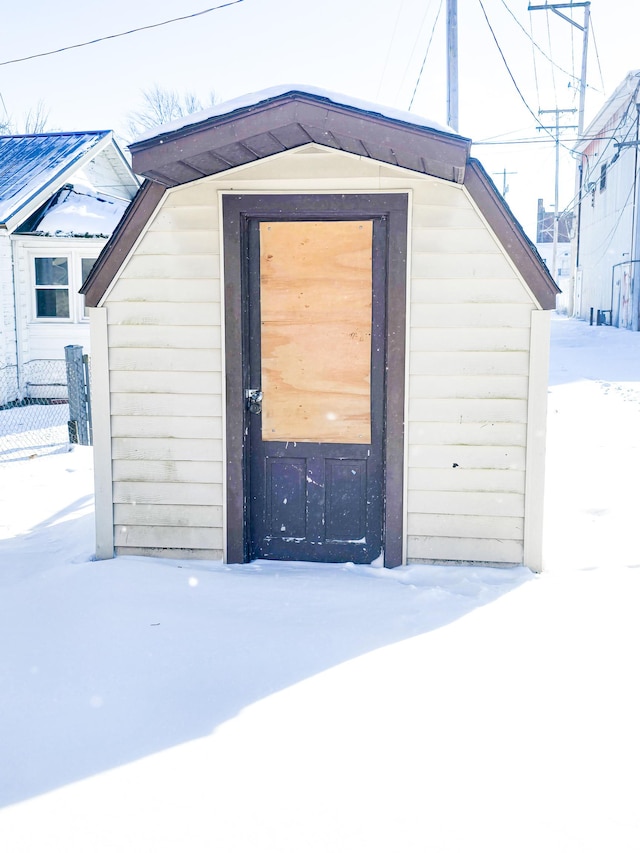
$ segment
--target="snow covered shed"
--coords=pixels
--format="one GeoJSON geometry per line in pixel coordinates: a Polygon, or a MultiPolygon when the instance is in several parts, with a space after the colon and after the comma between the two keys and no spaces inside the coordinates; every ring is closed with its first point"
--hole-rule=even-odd
{"type": "Polygon", "coordinates": [[[540,569],[549,321],[558,288],[481,165],[469,157],[470,141],[424,119],[314,89],[280,88],[223,104],[165,126],[132,144],[133,169],[147,179],[82,287],[92,324],[97,557],[125,554],[207,558],[239,564],[256,558],[367,563],[380,559],[390,568],[406,562],[524,563],[540,569]]]}

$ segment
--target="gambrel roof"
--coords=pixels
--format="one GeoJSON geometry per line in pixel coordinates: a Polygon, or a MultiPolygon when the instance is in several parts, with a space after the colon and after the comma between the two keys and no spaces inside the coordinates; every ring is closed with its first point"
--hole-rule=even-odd
{"type": "Polygon", "coordinates": [[[280,87],[216,106],[159,128],[130,146],[134,171],[147,179],[93,269],[83,289],[88,307],[97,306],[168,187],[181,185],[311,143],[464,185],[543,308],[554,308],[558,289],[541,259],[480,163],[469,157],[471,141],[438,124],[418,116],[312,88],[280,87]]]}
{"type": "Polygon", "coordinates": [[[12,231],[70,180],[71,176],[103,151],[114,149],[109,161],[132,197],[138,185],[125,159],[115,144],[111,130],[79,132],[62,132],[4,136],[0,136],[0,224],[12,231]]]}

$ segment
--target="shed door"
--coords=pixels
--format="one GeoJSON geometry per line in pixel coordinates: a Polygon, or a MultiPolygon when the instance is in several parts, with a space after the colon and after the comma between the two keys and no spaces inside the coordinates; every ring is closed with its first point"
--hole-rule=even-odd
{"type": "Polygon", "coordinates": [[[249,288],[246,404],[249,437],[248,474],[248,532],[250,559],[257,558],[368,563],[380,554],[383,541],[383,453],[385,288],[384,251],[375,251],[376,244],[385,246],[385,219],[249,221],[249,288]]]}

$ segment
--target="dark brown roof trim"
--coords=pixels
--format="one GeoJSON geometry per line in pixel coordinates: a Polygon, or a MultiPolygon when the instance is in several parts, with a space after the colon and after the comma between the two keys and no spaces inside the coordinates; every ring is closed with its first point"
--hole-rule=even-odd
{"type": "Polygon", "coordinates": [[[487,173],[478,161],[472,158],[468,162],[465,174],[464,185],[479,208],[527,284],[543,309],[554,309],[556,305],[556,295],[561,292],[546,267],[541,257],[517,221],[504,199],[487,173]]]}
{"type": "Polygon", "coordinates": [[[86,307],[97,307],[102,298],[157,207],[165,191],[165,187],[149,180],[145,180],[107,243],[104,247],[80,291],[85,297],[86,307]]]}
{"type": "Polygon", "coordinates": [[[360,154],[364,151],[374,159],[448,180],[461,182],[470,147],[470,140],[453,133],[407,122],[357,107],[339,104],[321,96],[295,90],[164,133],[130,145],[134,172],[173,187],[196,179],[192,169],[196,168],[210,175],[312,142],[336,149],[360,154]]]}

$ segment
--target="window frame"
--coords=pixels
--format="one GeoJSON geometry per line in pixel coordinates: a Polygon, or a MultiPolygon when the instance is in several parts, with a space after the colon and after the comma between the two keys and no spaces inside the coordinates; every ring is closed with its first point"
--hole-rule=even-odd
{"type": "Polygon", "coordinates": [[[28,248],[27,253],[27,261],[29,270],[28,279],[30,287],[30,322],[38,324],[89,324],[89,317],[85,306],[84,297],[79,291],[83,283],[83,261],[91,260],[95,263],[100,252],[100,247],[94,246],[85,249],[60,247],[59,245],[52,245],[39,248],[28,248]],[[38,291],[47,290],[61,290],[66,289],[68,294],[69,316],[63,317],[38,315],[38,291]],[[46,285],[38,284],[37,277],[37,259],[63,259],[67,261],[67,286],[46,285]]]}

